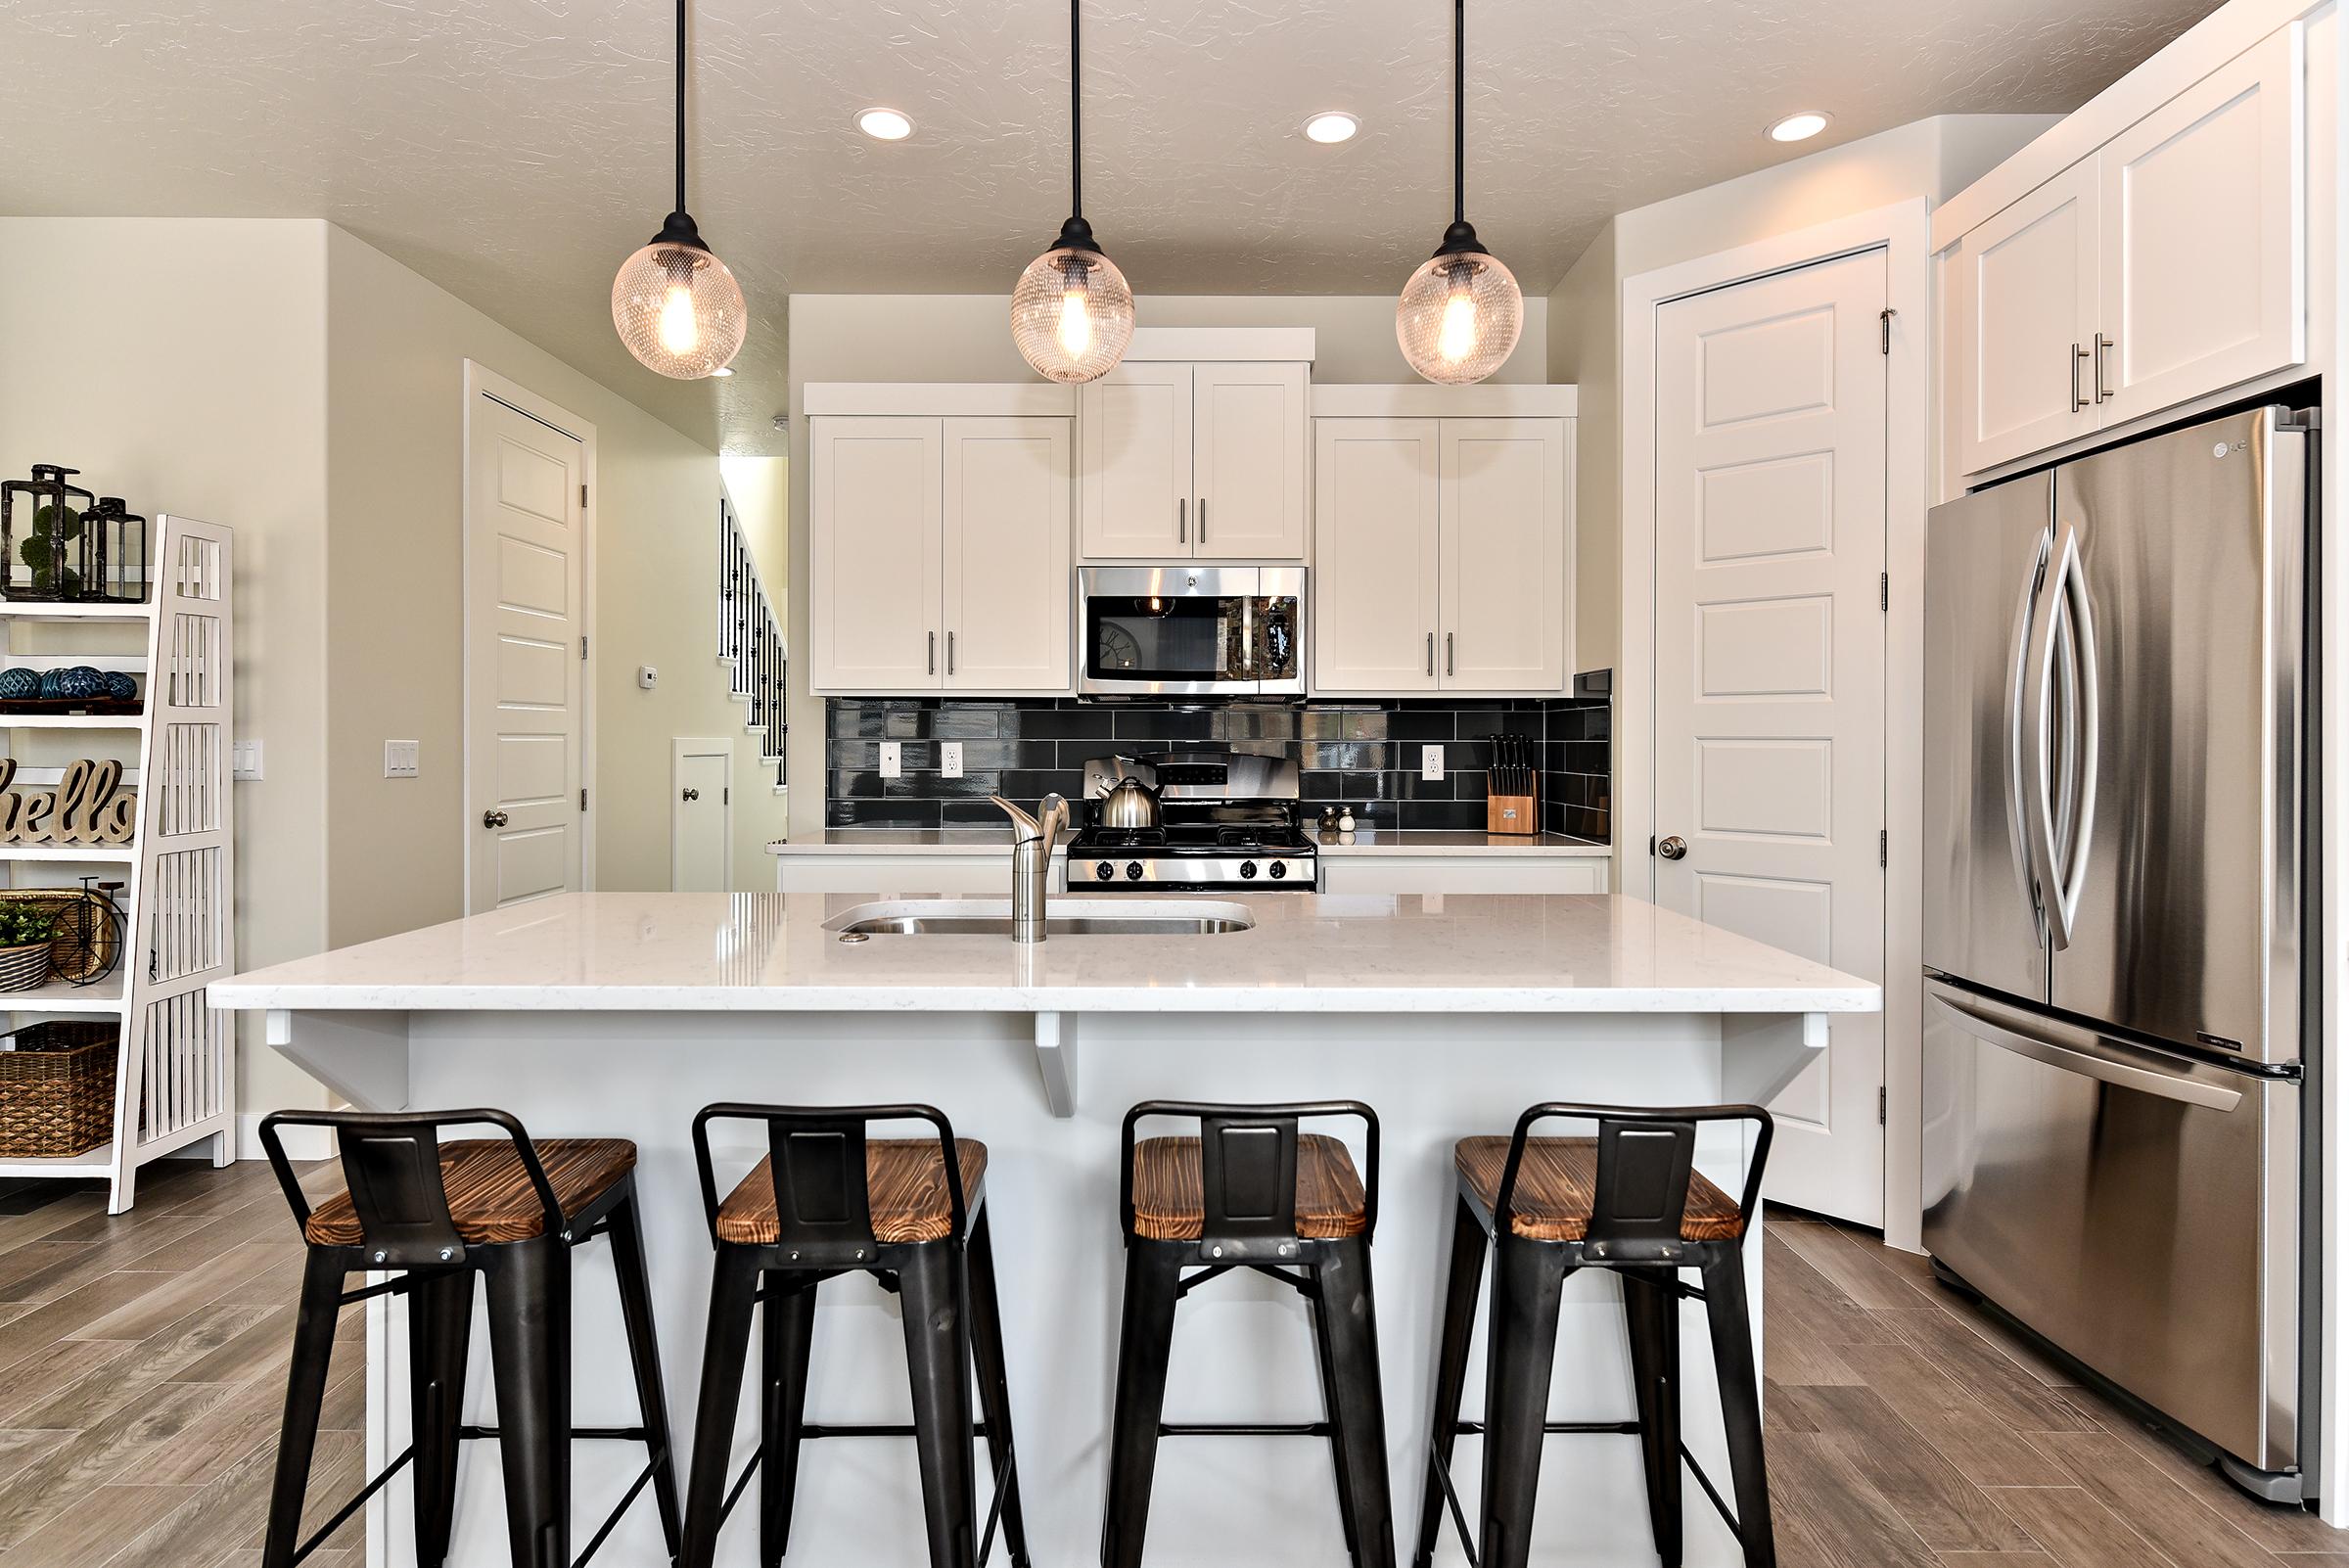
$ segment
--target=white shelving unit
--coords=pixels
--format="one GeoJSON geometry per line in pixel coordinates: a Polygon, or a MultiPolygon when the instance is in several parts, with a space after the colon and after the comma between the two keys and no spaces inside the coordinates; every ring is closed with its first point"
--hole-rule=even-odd
{"type": "MultiPolygon", "coordinates": [[[[208,1003],[208,984],[233,968],[233,684],[232,532],[225,528],[168,515],[156,520],[152,598],[145,605],[0,603],[0,664],[49,668],[83,663],[141,673],[146,694],[141,714],[131,716],[0,715],[9,754],[21,755],[25,731],[109,731],[135,738],[136,759],[125,758],[123,785],[138,793],[137,833],[129,846],[0,845],[0,870],[7,886],[75,886],[80,873],[122,873],[125,931],[123,961],[113,976],[89,988],[57,982],[32,992],[0,994],[11,1029],[47,1017],[120,1021],[113,1139],[78,1156],[0,1160],[0,1176],[102,1177],[110,1181],[109,1213],[130,1208],[139,1167],[209,1138],[214,1165],[235,1158],[235,1020],[208,1003]],[[146,653],[60,647],[71,638],[52,632],[38,649],[19,645],[18,624],[144,624],[146,653]]],[[[38,788],[55,769],[25,765],[20,756],[17,788],[38,788]]]]}

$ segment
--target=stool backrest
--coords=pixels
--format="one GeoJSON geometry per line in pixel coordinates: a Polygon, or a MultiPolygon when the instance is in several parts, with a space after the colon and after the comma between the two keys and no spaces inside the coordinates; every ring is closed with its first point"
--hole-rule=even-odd
{"type": "Polygon", "coordinates": [[[707,1222],[714,1246],[719,1200],[710,1150],[708,1127],[714,1121],[756,1122],[765,1125],[779,1230],[777,1243],[804,1249],[838,1243],[875,1244],[868,1187],[868,1129],[875,1122],[921,1121],[937,1130],[954,1238],[966,1234],[966,1201],[955,1138],[948,1119],[937,1108],[918,1104],[825,1107],[804,1107],[729,1102],[706,1106],[695,1118],[692,1134],[707,1222]]]}
{"type": "Polygon", "coordinates": [[[1517,1180],[1531,1130],[1542,1121],[1558,1118],[1595,1120],[1598,1125],[1596,1177],[1586,1242],[1629,1245],[1681,1243],[1690,1186],[1695,1139],[1702,1124],[1726,1121],[1747,1121],[1758,1129],[1740,1201],[1740,1234],[1744,1233],[1756,1206],[1774,1126],[1769,1111],[1754,1105],[1648,1109],[1549,1102],[1527,1109],[1514,1129],[1496,1201],[1496,1227],[1508,1234],[1517,1180]]]}
{"type": "Polygon", "coordinates": [[[1133,1180],[1137,1124],[1145,1118],[1166,1117],[1196,1121],[1199,1130],[1204,1212],[1202,1239],[1209,1242],[1291,1238],[1296,1235],[1296,1187],[1301,1119],[1347,1117],[1359,1120],[1365,1128],[1365,1236],[1374,1230],[1378,1199],[1379,1125],[1373,1109],[1359,1101],[1237,1104],[1148,1100],[1132,1107],[1124,1120],[1121,1146],[1121,1221],[1127,1236],[1135,1234],[1133,1180]]]}
{"type": "Polygon", "coordinates": [[[560,1235],[565,1225],[562,1210],[530,1136],[517,1120],[501,1110],[479,1108],[440,1112],[397,1113],[280,1111],[264,1116],[258,1136],[299,1226],[306,1227],[311,1208],[283,1149],[279,1129],[286,1126],[323,1127],[335,1130],[345,1179],[370,1261],[396,1268],[461,1262],[465,1248],[451,1212],[441,1173],[439,1130],[450,1127],[495,1127],[509,1138],[543,1209],[546,1236],[560,1235]]]}

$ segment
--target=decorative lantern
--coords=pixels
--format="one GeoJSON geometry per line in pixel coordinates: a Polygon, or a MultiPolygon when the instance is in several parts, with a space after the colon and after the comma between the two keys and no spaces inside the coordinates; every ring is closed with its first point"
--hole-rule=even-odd
{"type": "Polygon", "coordinates": [[[142,603],[146,600],[148,584],[146,518],[128,513],[121,497],[100,497],[83,518],[78,568],[81,597],[142,603]]]}
{"type": "Polygon", "coordinates": [[[81,596],[83,578],[74,569],[85,515],[95,494],[66,483],[78,470],[46,464],[34,464],[30,480],[0,482],[0,594],[11,600],[64,600],[81,596]],[[18,497],[23,497],[27,508],[21,530],[16,514],[18,497]]]}

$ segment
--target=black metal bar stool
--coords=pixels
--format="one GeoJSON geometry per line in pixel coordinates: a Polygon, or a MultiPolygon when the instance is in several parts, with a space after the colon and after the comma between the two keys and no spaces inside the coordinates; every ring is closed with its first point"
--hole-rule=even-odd
{"type": "Polygon", "coordinates": [[[1106,1568],[1134,1568],[1142,1559],[1158,1439],[1167,1435],[1305,1435],[1329,1440],[1346,1547],[1356,1568],[1393,1568],[1395,1552],[1369,1252],[1376,1217],[1379,1130],[1375,1113],[1358,1101],[1238,1106],[1153,1100],[1132,1107],[1123,1123],[1121,1205],[1127,1267],[1101,1559],[1106,1568]],[[1235,1269],[1256,1271],[1299,1291],[1311,1309],[1326,1418],[1314,1423],[1167,1423],[1162,1418],[1176,1303],[1193,1289],[1235,1269]],[[1300,1118],[1358,1117],[1366,1129],[1365,1180],[1337,1137],[1299,1133],[1300,1118]],[[1150,1116],[1196,1121],[1200,1135],[1135,1140],[1136,1125],[1150,1116]]]}
{"type": "Polygon", "coordinates": [[[984,1191],[987,1149],[975,1140],[957,1139],[943,1113],[924,1105],[807,1108],[717,1103],[697,1114],[692,1135],[715,1263],[686,1508],[684,1568],[709,1568],[721,1526],[756,1471],[760,1481],[760,1560],[773,1568],[788,1546],[801,1444],[818,1438],[910,1436],[916,1441],[932,1568],[973,1568],[988,1556],[999,1520],[1014,1568],[1029,1563],[1019,1497],[1000,1317],[984,1191]],[[805,1410],[818,1287],[827,1279],[861,1271],[901,1296],[914,1417],[911,1425],[836,1425],[808,1422],[805,1410]],[[708,1128],[720,1119],[763,1123],[769,1153],[720,1203],[712,1165],[708,1128]],[[726,1475],[754,1314],[762,1303],[760,1447],[730,1489],[726,1475]],[[973,1440],[989,1444],[992,1499],[983,1532],[976,1529],[973,1440]],[[870,1139],[870,1123],[926,1121],[935,1138],[870,1139]],[[971,1419],[974,1357],[984,1421],[971,1419]]]}
{"type": "Polygon", "coordinates": [[[681,1521],[634,1187],[635,1145],[622,1139],[531,1139],[512,1116],[493,1109],[427,1113],[280,1112],[264,1117],[258,1134],[308,1246],[263,1553],[264,1568],[292,1568],[412,1460],[417,1556],[421,1568],[437,1568],[448,1555],[460,1441],[495,1437],[501,1448],[512,1560],[520,1568],[576,1568],[570,1549],[570,1441],[606,1438],[645,1444],[649,1461],[576,1561],[587,1563],[649,1482],[653,1486],[668,1551],[678,1549],[681,1521]],[[306,1542],[299,1534],[338,1315],[345,1304],[387,1294],[408,1297],[412,1443],[306,1542]],[[598,1236],[610,1237],[642,1422],[628,1428],[577,1428],[571,1421],[571,1250],[598,1236]],[[286,1158],[278,1130],[289,1125],[331,1128],[337,1133],[346,1189],[313,1209],[286,1158]],[[467,1425],[460,1418],[477,1273],[485,1277],[497,1426],[467,1425]],[[494,1126],[504,1137],[439,1142],[443,1127],[494,1126]],[[393,1280],[346,1291],[348,1273],[402,1269],[393,1280]]]}
{"type": "Polygon", "coordinates": [[[1739,1541],[1748,1568],[1773,1568],[1775,1558],[1764,1459],[1762,1416],[1741,1253],[1759,1191],[1773,1128],[1769,1112],[1747,1105],[1653,1110],[1549,1103],[1526,1110],[1509,1137],[1469,1137],[1454,1145],[1458,1194],[1439,1351],[1432,1436],[1413,1564],[1429,1565],[1447,1504],[1473,1568],[1520,1568],[1527,1562],[1543,1439],[1556,1433],[1635,1435],[1641,1439],[1653,1538],[1666,1568],[1682,1562],[1681,1466],[1684,1461],[1739,1541]],[[1547,1420],[1547,1403],[1564,1280],[1586,1267],[1613,1270],[1623,1282],[1637,1418],[1619,1422],[1547,1420]],[[1733,1513],[1681,1440],[1678,1303],[1690,1297],[1706,1304],[1737,1504],[1733,1513]],[[1742,1198],[1734,1201],[1691,1167],[1699,1125],[1735,1119],[1758,1127],[1742,1198]],[[1487,1245],[1496,1250],[1484,1421],[1463,1421],[1458,1414],[1487,1245]],[[1480,1549],[1474,1545],[1450,1473],[1455,1436],[1481,1434],[1486,1439],[1480,1549]],[[1532,1127],[1553,1117],[1596,1120],[1597,1137],[1530,1138],[1532,1127]],[[1681,1282],[1682,1268],[1699,1270],[1701,1289],[1681,1282]]]}

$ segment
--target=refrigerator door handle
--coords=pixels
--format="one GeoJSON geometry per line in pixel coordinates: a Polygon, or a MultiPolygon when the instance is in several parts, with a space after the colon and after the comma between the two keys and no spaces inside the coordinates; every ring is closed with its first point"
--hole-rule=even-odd
{"type": "MultiPolygon", "coordinates": [[[[2010,1027],[1987,1014],[1980,1006],[1937,985],[1931,988],[1931,1001],[1949,1011],[1961,1029],[1974,1038],[2056,1069],[2142,1093],[2214,1111],[2230,1112],[2239,1108],[2243,1098],[2241,1091],[2201,1083],[2072,1047],[2010,1027]]],[[[2055,1032],[2050,1026],[2035,1022],[2034,1027],[2055,1032]]]]}
{"type": "Polygon", "coordinates": [[[2022,789],[2026,846],[2037,899],[2044,915],[2050,945],[2058,951],[2069,945],[2071,927],[2060,894],[2054,798],[2055,788],[2051,704],[2055,675],[2057,606],[2067,575],[2077,555],[2077,533],[2071,525],[2064,524],[2041,576],[2023,673],[2022,738],[2027,761],[2022,789]]]}
{"type": "Polygon", "coordinates": [[[2097,646],[2094,614],[2076,535],[2067,526],[2067,550],[2060,558],[2058,586],[2070,635],[2071,662],[2066,673],[2073,696],[2066,706],[2071,717],[2063,772],[2070,786],[2064,812],[2069,824],[2055,898],[2066,942],[2076,927],[2079,904],[2085,888],[2094,830],[2099,752],[2099,710],[2097,646]]]}
{"type": "Polygon", "coordinates": [[[2039,897],[2034,884],[2034,858],[2029,850],[2030,831],[2024,808],[2029,752],[2025,739],[2025,694],[2035,623],[2034,609],[2047,563],[2044,537],[2039,552],[2022,575],[2013,619],[2013,642],[2008,664],[2004,719],[2005,790],[2004,801],[2008,842],[2018,891],[2034,926],[2041,924],[2039,897]]]}

